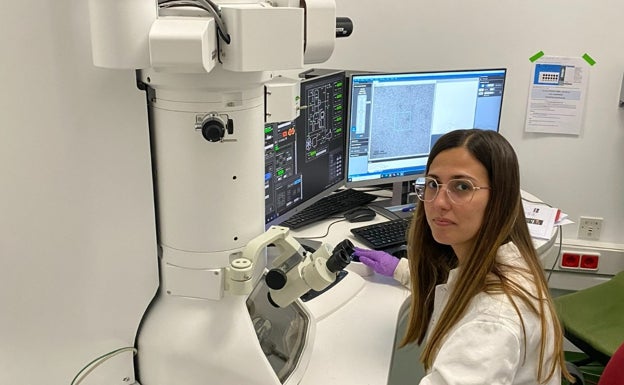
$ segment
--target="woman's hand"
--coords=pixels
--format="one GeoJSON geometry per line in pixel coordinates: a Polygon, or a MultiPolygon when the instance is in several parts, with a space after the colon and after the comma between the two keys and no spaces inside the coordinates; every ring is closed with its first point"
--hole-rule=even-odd
{"type": "Polygon", "coordinates": [[[379,274],[386,276],[392,277],[399,262],[399,259],[389,253],[382,251],[366,249],[355,247],[354,250],[353,255],[359,258],[360,262],[370,267],[379,274]]]}

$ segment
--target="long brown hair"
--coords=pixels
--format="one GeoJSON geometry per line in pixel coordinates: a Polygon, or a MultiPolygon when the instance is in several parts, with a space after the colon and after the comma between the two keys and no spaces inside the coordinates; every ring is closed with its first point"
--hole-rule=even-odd
{"type": "MultiPolygon", "coordinates": [[[[507,140],[496,132],[476,129],[454,131],[440,137],[433,147],[427,163],[427,173],[433,160],[443,151],[458,147],[466,148],[487,170],[491,188],[483,222],[474,242],[458,274],[458,280],[434,329],[430,331],[420,358],[426,369],[430,368],[445,336],[464,314],[470,301],[480,292],[503,293],[508,296],[516,310],[524,328],[524,323],[516,301],[518,299],[539,316],[541,325],[541,341],[539,363],[537,376],[540,382],[548,381],[559,367],[566,377],[571,378],[566,368],[563,353],[563,332],[557,317],[540,262],[530,237],[521,201],[519,166],[515,152],[507,140]],[[517,246],[528,267],[524,272],[535,284],[535,293],[528,291],[508,277],[510,267],[497,263],[495,259],[500,246],[511,241],[517,246]],[[547,330],[553,324],[554,338],[554,352],[546,352],[547,330]],[[550,368],[542,367],[546,357],[553,354],[550,368]]],[[[410,318],[401,346],[415,342],[423,344],[433,309],[435,286],[446,282],[450,270],[459,264],[451,246],[437,243],[434,239],[425,217],[424,204],[417,207],[408,235],[409,249],[408,253],[412,290],[410,318]]]]}

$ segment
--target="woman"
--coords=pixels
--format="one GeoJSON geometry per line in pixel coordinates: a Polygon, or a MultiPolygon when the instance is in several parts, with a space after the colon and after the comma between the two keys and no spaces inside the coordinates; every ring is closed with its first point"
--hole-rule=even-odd
{"type": "Polygon", "coordinates": [[[400,262],[387,254],[369,250],[356,249],[355,255],[363,262],[382,274],[391,275],[403,282],[411,281],[412,294],[410,316],[402,345],[413,343],[424,344],[420,358],[428,373],[419,384],[536,384],[561,385],[561,372],[569,379],[563,356],[563,337],[538,257],[528,231],[521,201],[518,162],[513,148],[500,134],[490,131],[473,129],[454,131],[444,135],[435,143],[428,160],[424,182],[417,185],[417,194],[422,203],[418,205],[408,234],[408,262],[400,262]]]}

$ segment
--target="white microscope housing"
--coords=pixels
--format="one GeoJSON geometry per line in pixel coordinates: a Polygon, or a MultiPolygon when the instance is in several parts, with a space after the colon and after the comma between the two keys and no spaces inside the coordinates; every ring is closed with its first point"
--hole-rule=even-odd
{"type": "Polygon", "coordinates": [[[146,92],[150,133],[161,286],[141,321],[137,336],[137,378],[143,385],[258,384],[298,384],[310,354],[315,322],[298,297],[311,289],[320,290],[336,281],[336,272],[326,267],[332,253],[326,245],[313,255],[302,252],[285,228],[264,229],[264,123],[293,120],[299,115],[299,80],[273,76],[272,71],[303,69],[303,65],[324,62],[333,52],[337,29],[334,0],[211,1],[202,0],[89,0],[93,61],[98,67],[136,70],[138,86],[146,92]],[[276,269],[283,272],[289,282],[280,288],[269,288],[263,279],[266,267],[266,246],[271,243],[282,245],[286,255],[276,258],[276,269]],[[296,253],[297,264],[288,265],[296,253]]]}

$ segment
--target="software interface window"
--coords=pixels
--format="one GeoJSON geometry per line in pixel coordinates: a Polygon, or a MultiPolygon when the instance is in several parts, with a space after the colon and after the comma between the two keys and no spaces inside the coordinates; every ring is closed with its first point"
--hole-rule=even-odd
{"type": "Polygon", "coordinates": [[[265,224],[276,224],[341,186],[344,182],[345,172],[345,147],[346,143],[345,128],[345,75],[343,71],[335,74],[308,79],[301,83],[301,105],[305,107],[296,121],[268,124],[265,127],[265,224]]]}
{"type": "Polygon", "coordinates": [[[383,179],[399,179],[424,172],[430,149],[440,136],[455,129],[476,128],[498,130],[505,77],[505,69],[489,70],[388,74],[368,74],[352,75],[351,82],[347,185],[355,187],[357,183],[384,183],[383,179]]]}

